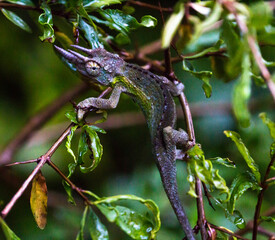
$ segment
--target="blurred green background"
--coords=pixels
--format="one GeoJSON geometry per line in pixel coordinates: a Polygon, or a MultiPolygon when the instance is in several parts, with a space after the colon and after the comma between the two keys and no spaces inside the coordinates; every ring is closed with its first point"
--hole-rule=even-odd
{"type": "MultiPolygon", "coordinates": [[[[63,93],[79,84],[80,80],[59,60],[50,44],[41,42],[38,37],[41,33],[27,16],[27,21],[32,27],[34,33],[30,34],[20,30],[0,14],[0,77],[1,81],[0,94],[0,151],[9,141],[14,138],[28,120],[32,116],[63,93]]],[[[99,135],[104,149],[102,162],[92,173],[86,174],[77,173],[71,179],[79,187],[90,190],[100,196],[109,196],[121,194],[134,194],[143,198],[149,198],[154,200],[160,208],[162,223],[162,227],[158,235],[158,240],[175,239],[181,239],[184,235],[180,228],[175,216],[162,188],[160,178],[152,156],[149,134],[146,126],[143,122],[132,126],[115,128],[106,127],[107,135],[99,135]]],[[[220,173],[230,185],[237,172],[242,172],[247,169],[241,156],[232,142],[223,135],[223,130],[235,130],[239,132],[254,158],[263,172],[269,162],[269,149],[271,142],[267,128],[262,123],[257,114],[265,110],[270,118],[274,119],[274,112],[271,104],[272,100],[267,90],[254,87],[251,102],[256,103],[252,105],[253,121],[251,126],[247,129],[239,128],[232,115],[230,109],[231,93],[234,82],[225,83],[212,77],[211,81],[213,92],[211,99],[206,99],[201,87],[202,83],[188,74],[183,74],[180,63],[173,65],[177,75],[184,83],[186,95],[194,112],[194,123],[197,140],[202,146],[207,157],[228,157],[236,163],[237,169],[220,168],[220,173]]],[[[73,206],[69,204],[59,176],[46,165],[42,170],[47,182],[49,197],[48,224],[44,230],[38,229],[32,215],[29,205],[29,189],[17,203],[6,219],[7,223],[21,239],[75,239],[77,233],[82,212],[84,208],[81,200],[75,196],[79,205],[73,206]]],[[[54,141],[59,136],[70,122],[64,115],[67,110],[72,109],[72,105],[68,102],[43,128],[37,135],[19,150],[13,161],[22,161],[36,158],[46,152],[54,141]]],[[[0,172],[0,194],[1,206],[3,208],[35,166],[30,164],[6,168],[2,168],[0,172]]],[[[188,188],[184,163],[178,162],[178,179],[182,199],[192,225],[195,225],[197,216],[195,199],[186,195],[188,188]]],[[[237,204],[237,208],[242,212],[246,220],[252,219],[254,214],[254,207],[257,201],[255,192],[248,191],[237,204]]],[[[235,226],[226,219],[222,210],[217,207],[214,211],[205,200],[206,215],[208,220],[214,224],[236,230],[235,226]]],[[[143,29],[133,34],[133,38],[138,42],[140,46],[160,37],[161,24],[155,29],[143,29]]],[[[63,144],[54,155],[52,160],[67,174],[67,164],[72,161],[63,144]]],[[[108,115],[140,111],[127,96],[123,96],[117,109],[109,111],[108,115]]],[[[131,239],[114,225],[109,224],[103,217],[103,222],[107,225],[110,232],[110,239],[131,239]]],[[[264,211],[274,205],[274,187],[266,191],[262,209],[264,211]]],[[[197,61],[193,61],[197,69],[204,70],[210,68],[210,58],[197,61]]],[[[274,49],[267,47],[263,49],[266,59],[274,61],[274,49]]],[[[214,43],[218,38],[218,32],[202,36],[214,43]]],[[[99,94],[91,90],[73,101],[77,102],[88,96],[95,96],[99,94]]],[[[184,128],[184,122],[182,118],[178,122],[179,127],[184,128]]],[[[203,46],[203,37],[199,43],[203,46]]],[[[31,14],[35,19],[38,15],[31,14]]],[[[159,53],[155,57],[162,57],[159,53]]],[[[0,240],[4,237],[0,233],[0,240]]],[[[112,123],[107,121],[110,127],[112,123]]],[[[135,208],[141,207],[135,204],[135,208]]],[[[194,47],[199,48],[199,44],[194,47]]]]}

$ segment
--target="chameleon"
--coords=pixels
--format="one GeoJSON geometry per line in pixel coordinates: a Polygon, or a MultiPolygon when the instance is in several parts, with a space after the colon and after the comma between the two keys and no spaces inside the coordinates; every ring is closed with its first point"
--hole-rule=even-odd
{"type": "Polygon", "coordinates": [[[190,143],[188,134],[183,129],[175,130],[176,118],[176,111],[173,96],[177,96],[182,92],[184,87],[182,83],[175,85],[165,77],[154,74],[137,65],[128,63],[116,54],[111,53],[102,48],[89,49],[76,45],[72,45],[72,47],[84,53],[85,55],[79,53],[71,50],[65,50],[55,45],[56,51],[70,63],[74,65],[76,69],[85,79],[101,86],[112,87],[113,89],[109,98],[107,99],[90,97],[80,102],[76,107],[78,120],[82,119],[89,108],[108,109],[115,109],[118,103],[121,93],[128,94],[141,108],[145,116],[150,133],[153,148],[153,152],[156,162],[166,194],[177,217],[180,224],[186,235],[187,239],[194,240],[195,238],[191,227],[179,198],[176,176],[176,159],[179,159],[182,151],[177,149],[177,146],[187,149],[190,143]]]}

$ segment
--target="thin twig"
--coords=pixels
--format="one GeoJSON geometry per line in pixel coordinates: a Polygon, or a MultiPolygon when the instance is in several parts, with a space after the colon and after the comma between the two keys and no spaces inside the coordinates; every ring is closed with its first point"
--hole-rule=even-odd
{"type": "Polygon", "coordinates": [[[72,189],[76,191],[79,196],[83,199],[86,204],[90,205],[90,201],[89,200],[83,193],[70,179],[66,177],[63,173],[52,161],[48,161],[47,164],[53,168],[65,181],[69,184],[72,189]]]}
{"type": "Polygon", "coordinates": [[[12,166],[26,164],[31,163],[35,163],[39,162],[39,159],[32,159],[34,160],[29,160],[20,162],[16,162],[9,164],[5,165],[5,167],[11,167],[12,166]]]}
{"type": "Polygon", "coordinates": [[[161,8],[157,6],[143,2],[132,0],[128,0],[127,2],[135,5],[143,7],[152,9],[156,10],[160,10],[168,12],[172,12],[173,10],[173,8],[161,8]]]}
{"type": "MultiPolygon", "coordinates": [[[[38,159],[39,161],[38,165],[36,167],[26,180],[24,182],[17,192],[12,198],[10,201],[1,212],[1,217],[4,219],[13,207],[16,202],[22,195],[34,177],[38,172],[44,165],[46,162],[50,161],[51,157],[58,148],[70,133],[71,132],[71,128],[76,124],[73,123],[72,122],[62,134],[50,148],[47,152],[38,159]]],[[[103,97],[109,93],[111,89],[112,88],[108,88],[102,92],[99,97],[99,98],[103,97]]]]}
{"type": "Polygon", "coordinates": [[[274,154],[268,166],[265,174],[261,184],[262,189],[259,194],[254,216],[253,227],[253,235],[252,239],[255,240],[257,239],[258,227],[261,208],[264,193],[268,186],[267,182],[266,181],[270,172],[271,168],[272,167],[275,160],[275,156],[274,154]]]}
{"type": "Polygon", "coordinates": [[[237,234],[226,229],[222,227],[220,227],[210,223],[208,223],[211,227],[222,232],[226,233],[231,236],[233,236],[239,239],[246,240],[250,240],[248,239],[243,237],[237,234]]]}
{"type": "Polygon", "coordinates": [[[257,64],[266,83],[272,96],[274,101],[275,101],[275,84],[272,79],[271,75],[268,70],[263,61],[263,59],[260,51],[257,46],[256,41],[252,35],[248,33],[248,28],[246,24],[243,19],[240,18],[235,7],[235,3],[234,1],[230,1],[220,0],[223,5],[233,14],[236,20],[238,26],[243,34],[247,36],[247,41],[251,51],[257,64]]]}

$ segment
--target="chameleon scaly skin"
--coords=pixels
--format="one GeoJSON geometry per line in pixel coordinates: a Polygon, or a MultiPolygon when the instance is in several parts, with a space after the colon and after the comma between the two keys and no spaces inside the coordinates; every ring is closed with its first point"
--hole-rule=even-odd
{"type": "Polygon", "coordinates": [[[185,131],[181,130],[179,131],[175,130],[176,117],[175,104],[172,95],[179,95],[183,88],[182,83],[177,87],[164,77],[159,76],[141,68],[137,65],[127,63],[117,55],[100,48],[91,50],[78,46],[71,46],[82,51],[88,55],[84,56],[76,52],[70,50],[66,51],[59,47],[55,46],[56,50],[65,58],[70,62],[73,63],[79,72],[90,81],[100,85],[113,87],[112,93],[109,99],[90,98],[86,99],[78,104],[78,119],[82,119],[88,108],[95,107],[101,109],[110,109],[116,107],[121,93],[125,93],[131,96],[136,103],[140,106],[146,118],[151,137],[154,153],[165,191],[180,223],[188,239],[193,240],[195,239],[192,229],[179,199],[178,190],[176,179],[176,161],[177,153],[176,146],[180,145],[187,148],[189,138],[185,131]]]}

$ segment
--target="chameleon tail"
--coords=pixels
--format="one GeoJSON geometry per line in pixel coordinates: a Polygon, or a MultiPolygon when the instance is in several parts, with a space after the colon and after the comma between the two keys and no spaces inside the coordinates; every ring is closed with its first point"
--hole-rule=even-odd
{"type": "Polygon", "coordinates": [[[188,219],[181,203],[179,197],[177,184],[176,177],[176,168],[175,161],[171,162],[171,161],[164,159],[166,160],[158,161],[158,166],[163,184],[166,193],[170,202],[179,221],[185,233],[188,240],[195,240],[194,234],[188,219]]]}

